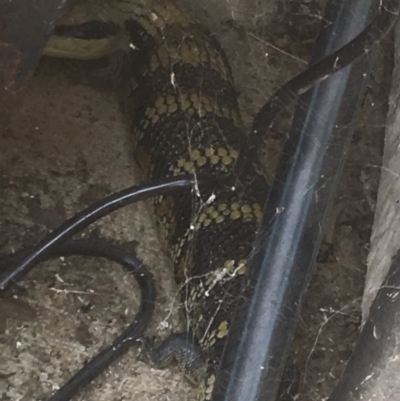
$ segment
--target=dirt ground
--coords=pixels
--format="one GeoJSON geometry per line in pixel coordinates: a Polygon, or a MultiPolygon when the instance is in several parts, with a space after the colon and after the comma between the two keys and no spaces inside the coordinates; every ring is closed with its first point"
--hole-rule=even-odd
{"type": "MultiPolygon", "coordinates": [[[[17,95],[10,99],[12,114],[2,117],[0,143],[0,251],[10,252],[35,242],[88,204],[113,192],[139,181],[129,133],[116,101],[109,93],[89,86],[76,79],[67,62],[43,58],[35,75],[17,95]]],[[[45,400],[100,348],[108,344],[133,318],[140,296],[134,281],[121,267],[101,261],[74,257],[49,262],[33,270],[0,304],[0,399],[6,401],[45,400]]],[[[293,349],[294,359],[301,372],[299,401],[320,401],[326,399],[339,376],[356,340],[360,321],[360,306],[369,241],[379,177],[391,64],[391,43],[388,39],[378,51],[377,62],[368,87],[339,189],[297,331],[293,349]]],[[[225,50],[232,67],[240,97],[240,106],[247,126],[268,96],[288,79],[304,68],[319,29],[324,2],[309,0],[275,0],[261,4],[255,0],[203,1],[201,5],[191,0],[185,1],[193,9],[215,34],[225,50]]],[[[149,333],[161,338],[182,327],[171,265],[166,255],[166,247],[154,226],[149,207],[143,204],[135,204],[111,215],[93,226],[90,232],[123,245],[140,257],[154,274],[158,293],[156,309],[149,333]]],[[[102,401],[141,399],[158,401],[193,400],[193,390],[176,365],[159,372],[139,361],[137,348],[132,350],[77,396],[75,400],[102,401]]],[[[272,177],[284,124],[278,124],[271,134],[268,169],[272,177]]]]}

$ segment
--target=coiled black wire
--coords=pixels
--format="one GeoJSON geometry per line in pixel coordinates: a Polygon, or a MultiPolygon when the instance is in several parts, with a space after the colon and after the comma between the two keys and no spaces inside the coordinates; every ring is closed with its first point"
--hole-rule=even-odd
{"type": "Polygon", "coordinates": [[[97,354],[50,398],[51,401],[64,401],[69,400],[83,387],[89,383],[103,371],[116,359],[128,350],[144,332],[152,317],[156,299],[156,292],[153,277],[144,264],[134,256],[123,249],[104,240],[69,240],[60,244],[45,255],[42,253],[36,263],[52,258],[62,256],[79,255],[93,257],[101,257],[120,264],[128,270],[135,278],[139,286],[141,293],[141,301],[139,309],[132,323],[113,341],[111,345],[97,354]]]}
{"type": "Polygon", "coordinates": [[[72,240],[71,237],[99,219],[129,204],[174,191],[193,188],[195,185],[203,188],[206,185],[227,185],[230,177],[225,177],[218,181],[212,177],[200,175],[195,177],[191,176],[180,176],[128,188],[96,202],[67,221],[31,249],[27,250],[22,250],[14,254],[0,256],[1,270],[6,272],[0,283],[2,293],[7,289],[17,280],[24,276],[34,267],[41,262],[59,256],[78,255],[104,258],[119,263],[132,273],[139,285],[141,292],[141,304],[134,320],[121,335],[116,338],[110,346],[95,356],[52,396],[49,401],[68,401],[82,388],[89,383],[102,372],[117,358],[128,350],[144,332],[152,316],[156,299],[156,295],[153,277],[146,267],[134,256],[105,240],[72,240]]]}

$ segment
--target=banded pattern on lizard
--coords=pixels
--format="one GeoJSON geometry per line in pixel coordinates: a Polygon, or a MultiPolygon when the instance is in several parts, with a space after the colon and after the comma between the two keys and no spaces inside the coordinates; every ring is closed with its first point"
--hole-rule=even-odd
{"type": "MultiPolygon", "coordinates": [[[[208,30],[190,18],[188,14],[169,1],[133,0],[89,0],[81,3],[74,3],[58,24],[45,52],[52,56],[85,59],[109,57],[113,66],[117,66],[114,75],[125,113],[130,117],[137,149],[136,156],[146,180],[188,173],[231,174],[245,139],[230,67],[223,50],[208,30]]],[[[156,350],[149,347],[150,343],[144,339],[145,352],[156,366],[164,365],[173,354],[181,363],[190,377],[200,382],[199,399],[206,400],[210,399],[216,372],[229,328],[231,315],[237,299],[258,223],[261,218],[261,203],[266,196],[267,186],[264,177],[254,169],[240,189],[227,188],[216,191],[200,191],[195,187],[190,195],[163,196],[154,199],[154,211],[162,231],[170,246],[176,277],[182,288],[182,298],[187,316],[189,333],[175,334],[156,350]],[[195,344],[200,345],[200,356],[195,344]]]]}

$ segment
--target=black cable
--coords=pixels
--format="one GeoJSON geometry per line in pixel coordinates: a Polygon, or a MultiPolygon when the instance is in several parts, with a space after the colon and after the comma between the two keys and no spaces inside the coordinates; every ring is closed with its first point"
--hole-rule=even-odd
{"type": "MultiPolygon", "coordinates": [[[[156,298],[156,292],[153,277],[144,264],[133,255],[118,247],[104,240],[68,240],[45,254],[40,254],[40,257],[35,260],[35,265],[48,259],[63,256],[79,255],[84,256],[101,257],[120,264],[128,270],[135,278],[139,286],[141,293],[141,303],[138,311],[132,323],[114,340],[112,344],[95,356],[51,397],[49,401],[68,401],[83,387],[89,383],[102,372],[117,358],[128,350],[144,332],[153,314],[156,298]]],[[[19,259],[19,253],[1,257],[3,266],[14,262],[19,259]]]]}
{"type": "MultiPolygon", "coordinates": [[[[37,245],[31,249],[23,250],[11,255],[0,255],[0,261],[2,269],[9,270],[1,280],[3,291],[18,279],[26,274],[39,263],[53,257],[78,254],[84,256],[102,257],[121,264],[133,274],[140,287],[142,298],[139,310],[134,320],[122,334],[114,340],[110,346],[95,356],[52,396],[49,401],[68,401],[102,372],[117,358],[127,351],[130,346],[142,335],[153,313],[156,296],[153,278],[146,268],[137,258],[118,247],[104,240],[70,240],[72,236],[102,217],[114,211],[131,203],[181,189],[193,188],[194,186],[217,185],[216,179],[201,175],[196,177],[190,176],[181,176],[132,187],[121,191],[103,199],[91,205],[56,229],[37,245]],[[15,266],[10,269],[10,264],[15,266]]],[[[223,183],[228,184],[229,177],[219,180],[219,184],[223,183]]]]}
{"type": "Polygon", "coordinates": [[[312,64],[304,71],[294,77],[276,91],[263,107],[259,111],[253,121],[251,132],[247,140],[246,146],[239,156],[236,166],[236,171],[239,176],[245,177],[251,169],[251,164],[257,160],[257,153],[267,132],[285,107],[299,98],[299,96],[306,93],[317,84],[322,82],[329,77],[371,51],[374,46],[381,41],[384,36],[392,29],[399,16],[400,0],[381,0],[379,8],[380,14],[359,34],[351,41],[329,55],[312,64]]]}
{"type": "MultiPolygon", "coordinates": [[[[290,345],[324,230],[327,215],[330,209],[350,141],[356,114],[366,82],[372,57],[368,57],[371,47],[353,48],[353,59],[359,58],[356,63],[343,70],[318,86],[299,103],[290,131],[286,140],[253,247],[244,283],[229,331],[214,387],[211,401],[236,401],[275,400],[290,345]]],[[[364,28],[369,9],[374,10],[370,0],[338,0],[328,2],[330,9],[334,2],[336,11],[329,19],[331,31],[317,45],[317,60],[343,44],[364,28]]],[[[327,60],[335,61],[329,56],[314,64],[304,73],[289,81],[260,111],[253,125],[259,131],[253,139],[259,140],[258,133],[263,134],[283,107],[282,100],[295,100],[302,91],[298,89],[303,78],[310,77],[316,66],[328,66],[327,60]]],[[[355,39],[333,54],[341,60],[341,51],[348,61],[351,55],[349,49],[356,43],[371,46],[385,35],[397,19],[400,5],[400,1],[381,1],[380,6],[381,14],[355,39]]],[[[251,160],[242,160],[248,166],[257,159],[254,153],[251,160]]],[[[308,90],[303,81],[304,93],[308,90]]]]}
{"type": "MultiPolygon", "coordinates": [[[[131,203],[144,200],[154,196],[158,196],[173,191],[191,188],[195,186],[216,185],[218,180],[210,176],[200,175],[195,177],[187,175],[167,178],[153,182],[131,187],[111,195],[91,205],[64,223],[36,245],[23,260],[0,280],[0,293],[8,288],[12,283],[20,278],[31,270],[39,260],[46,259],[48,255],[52,254],[61,244],[94,222],[107,215],[131,203]]],[[[218,181],[219,183],[228,182],[229,177],[225,177],[218,181]]]]}

